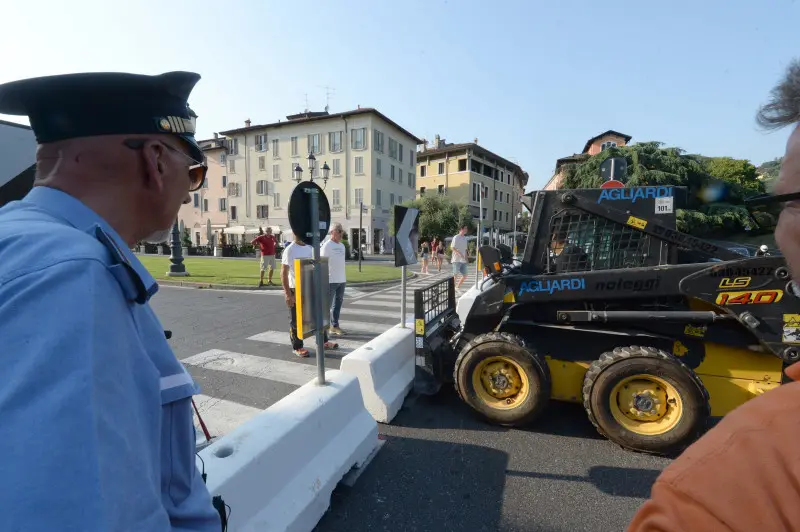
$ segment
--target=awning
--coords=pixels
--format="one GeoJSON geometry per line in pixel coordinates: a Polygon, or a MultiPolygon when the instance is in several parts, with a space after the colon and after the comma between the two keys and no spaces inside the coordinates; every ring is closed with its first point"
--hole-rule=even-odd
{"type": "Polygon", "coordinates": [[[232,226],[234,227],[229,227],[224,229],[223,232],[226,234],[238,235],[242,235],[246,233],[245,232],[246,228],[243,226],[232,226]]]}

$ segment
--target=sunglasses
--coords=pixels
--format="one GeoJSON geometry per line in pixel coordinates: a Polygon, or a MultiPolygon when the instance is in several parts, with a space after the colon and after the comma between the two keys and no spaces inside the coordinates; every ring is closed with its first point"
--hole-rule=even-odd
{"type": "MultiPolygon", "coordinates": [[[[185,157],[190,162],[188,169],[190,184],[189,192],[193,192],[198,190],[202,187],[206,177],[207,171],[207,167],[205,163],[198,161],[183,151],[162,141],[155,141],[168,149],[185,157]]],[[[125,146],[134,150],[141,150],[148,141],[147,139],[129,139],[122,142],[125,146]]]]}

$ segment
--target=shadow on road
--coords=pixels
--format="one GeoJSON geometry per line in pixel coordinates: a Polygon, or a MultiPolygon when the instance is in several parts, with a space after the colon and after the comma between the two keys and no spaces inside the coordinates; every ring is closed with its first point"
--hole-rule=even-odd
{"type": "Polygon", "coordinates": [[[589,421],[582,407],[574,404],[552,401],[540,417],[529,426],[513,429],[491,424],[478,417],[468,406],[460,400],[451,385],[444,385],[436,396],[411,395],[407,398],[399,415],[391,425],[423,429],[450,428],[485,431],[503,433],[512,430],[588,439],[603,439],[589,421]],[[417,414],[413,416],[403,414],[413,409],[417,414]],[[426,413],[419,414],[420,410],[426,413]]]}
{"type": "Polygon", "coordinates": [[[380,452],[358,480],[353,488],[339,487],[332,496],[331,507],[316,528],[317,532],[415,531],[460,532],[496,531],[501,529],[501,507],[509,456],[504,452],[480,446],[389,436],[380,452]]]}
{"type": "Polygon", "coordinates": [[[648,469],[601,466],[594,466],[589,469],[588,476],[567,475],[507,470],[507,475],[526,478],[581,482],[590,483],[602,492],[612,496],[645,499],[649,497],[651,488],[661,471],[648,469]]]}

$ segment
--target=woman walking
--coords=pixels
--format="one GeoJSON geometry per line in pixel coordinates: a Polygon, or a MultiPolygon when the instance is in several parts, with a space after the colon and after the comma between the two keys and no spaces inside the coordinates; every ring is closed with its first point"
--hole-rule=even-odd
{"type": "Polygon", "coordinates": [[[428,263],[430,255],[430,247],[428,241],[423,241],[421,245],[421,254],[422,262],[421,273],[428,273],[428,263]]]}
{"type": "Polygon", "coordinates": [[[437,239],[436,256],[437,263],[439,273],[441,270],[442,266],[445,255],[444,241],[441,239],[437,239]]]}

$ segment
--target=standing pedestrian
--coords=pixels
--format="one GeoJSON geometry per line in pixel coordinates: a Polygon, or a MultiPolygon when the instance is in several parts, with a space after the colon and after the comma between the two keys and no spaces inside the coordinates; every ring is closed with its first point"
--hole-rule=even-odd
{"type": "Polygon", "coordinates": [[[460,288],[466,278],[468,261],[467,256],[468,242],[466,236],[468,228],[465,224],[460,229],[458,234],[453,237],[451,244],[452,255],[451,262],[453,269],[454,280],[456,283],[456,288],[460,288]]]}
{"type": "MultiPolygon", "coordinates": [[[[300,259],[313,258],[313,248],[302,241],[299,236],[295,235],[295,240],[284,249],[281,260],[282,264],[281,275],[282,286],[284,290],[285,300],[290,312],[290,336],[293,352],[296,356],[304,358],[309,356],[308,350],[304,346],[303,339],[297,335],[297,312],[296,305],[303,303],[296,301],[295,294],[296,281],[295,276],[295,260],[300,259]]],[[[324,349],[338,349],[338,344],[328,341],[327,330],[324,334],[324,349]]]]}
{"type": "Polygon", "coordinates": [[[421,245],[421,254],[422,262],[421,273],[428,274],[428,264],[430,256],[430,244],[425,239],[421,245]]]}
{"type": "Polygon", "coordinates": [[[4,443],[1,469],[6,488],[0,490],[3,530],[124,530],[220,532],[222,523],[195,463],[196,446],[191,398],[200,390],[171,350],[160,322],[148,303],[159,286],[130,249],[137,241],[166,242],[180,209],[203,184],[206,173],[203,152],[195,140],[193,115],[186,102],[200,75],[174,71],[156,76],[115,73],[70,74],[29,79],[0,85],[0,113],[28,116],[38,144],[34,188],[22,199],[0,208],[0,323],[2,327],[0,418],[0,438],[4,443]]]}
{"type": "Polygon", "coordinates": [[[320,257],[328,257],[330,309],[330,333],[339,337],[345,333],[339,328],[339,319],[344,297],[346,284],[346,250],[342,240],[344,233],[342,223],[333,223],[330,230],[330,237],[321,248],[320,257]]]}
{"type": "Polygon", "coordinates": [[[275,263],[276,239],[273,235],[271,227],[267,227],[266,234],[261,234],[252,241],[251,245],[258,245],[261,253],[260,270],[260,281],[258,286],[261,287],[264,285],[264,274],[266,269],[269,268],[268,279],[268,286],[274,286],[272,279],[275,263]]]}

